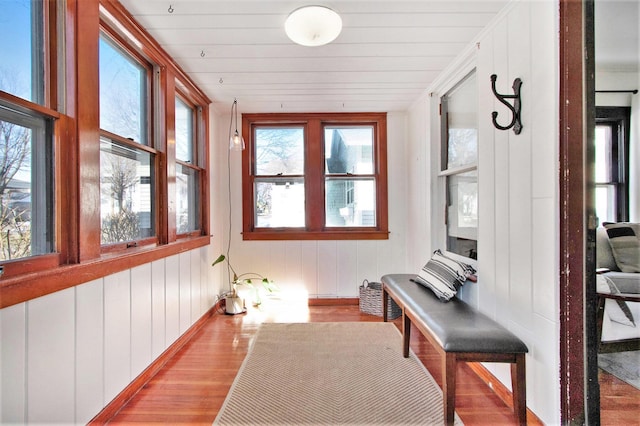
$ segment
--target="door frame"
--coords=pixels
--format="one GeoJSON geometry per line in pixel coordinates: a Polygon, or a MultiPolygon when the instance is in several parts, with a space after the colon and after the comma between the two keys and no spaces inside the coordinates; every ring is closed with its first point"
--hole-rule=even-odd
{"type": "Polygon", "coordinates": [[[599,388],[597,378],[597,354],[595,318],[595,231],[596,227],[593,178],[594,154],[593,135],[595,128],[595,82],[593,0],[559,0],[559,61],[560,65],[559,98],[559,232],[560,274],[559,281],[560,319],[560,403],[562,424],[599,424],[599,388]]]}

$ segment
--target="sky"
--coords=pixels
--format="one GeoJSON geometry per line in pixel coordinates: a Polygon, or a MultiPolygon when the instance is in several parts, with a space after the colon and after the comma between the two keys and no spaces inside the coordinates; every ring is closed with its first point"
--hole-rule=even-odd
{"type": "Polygon", "coordinates": [[[30,99],[31,49],[31,27],[30,20],[31,0],[0,0],[0,39],[3,43],[0,43],[0,89],[21,97],[30,99]]]}

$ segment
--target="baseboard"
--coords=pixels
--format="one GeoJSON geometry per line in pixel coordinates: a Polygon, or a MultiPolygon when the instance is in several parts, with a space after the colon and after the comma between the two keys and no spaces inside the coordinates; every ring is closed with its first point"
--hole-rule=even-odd
{"type": "Polygon", "coordinates": [[[157,358],[137,377],[108,404],[87,424],[94,425],[101,425],[106,423],[110,420],[130,401],[132,397],[148,383],[173,356],[201,329],[208,319],[220,309],[220,300],[211,308],[157,358]]]}
{"type": "Polygon", "coordinates": [[[308,298],[308,306],[331,306],[352,305],[359,305],[359,298],[308,298]]]}
{"type": "MultiPolygon", "coordinates": [[[[512,392],[499,380],[485,367],[481,363],[473,362],[468,362],[467,364],[471,369],[475,373],[479,376],[481,380],[487,384],[494,392],[507,406],[513,410],[513,401],[512,392]]],[[[530,425],[544,425],[544,423],[527,407],[527,423],[530,425]]]]}

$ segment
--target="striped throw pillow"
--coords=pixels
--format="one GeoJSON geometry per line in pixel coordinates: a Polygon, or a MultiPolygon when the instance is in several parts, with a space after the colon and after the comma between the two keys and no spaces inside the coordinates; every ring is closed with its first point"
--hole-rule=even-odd
{"type": "Polygon", "coordinates": [[[617,266],[622,272],[635,273],[640,272],[640,240],[636,231],[639,225],[635,223],[620,222],[618,223],[605,223],[605,227],[617,266]]]}
{"type": "Polygon", "coordinates": [[[431,258],[419,272],[415,280],[419,284],[429,288],[441,301],[446,302],[456,295],[458,290],[471,275],[475,274],[475,269],[470,265],[453,259],[443,254],[440,250],[436,250],[433,254],[431,258]]]}

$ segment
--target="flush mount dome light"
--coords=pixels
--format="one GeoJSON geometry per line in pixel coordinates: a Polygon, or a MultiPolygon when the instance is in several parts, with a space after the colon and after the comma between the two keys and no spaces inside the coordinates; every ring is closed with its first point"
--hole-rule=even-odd
{"type": "Polygon", "coordinates": [[[285,30],[288,37],[296,43],[305,46],[320,46],[331,42],[337,38],[341,31],[342,27],[342,21],[339,15],[333,10],[327,7],[321,6],[304,6],[293,11],[289,15],[285,23],[285,30]]]}

